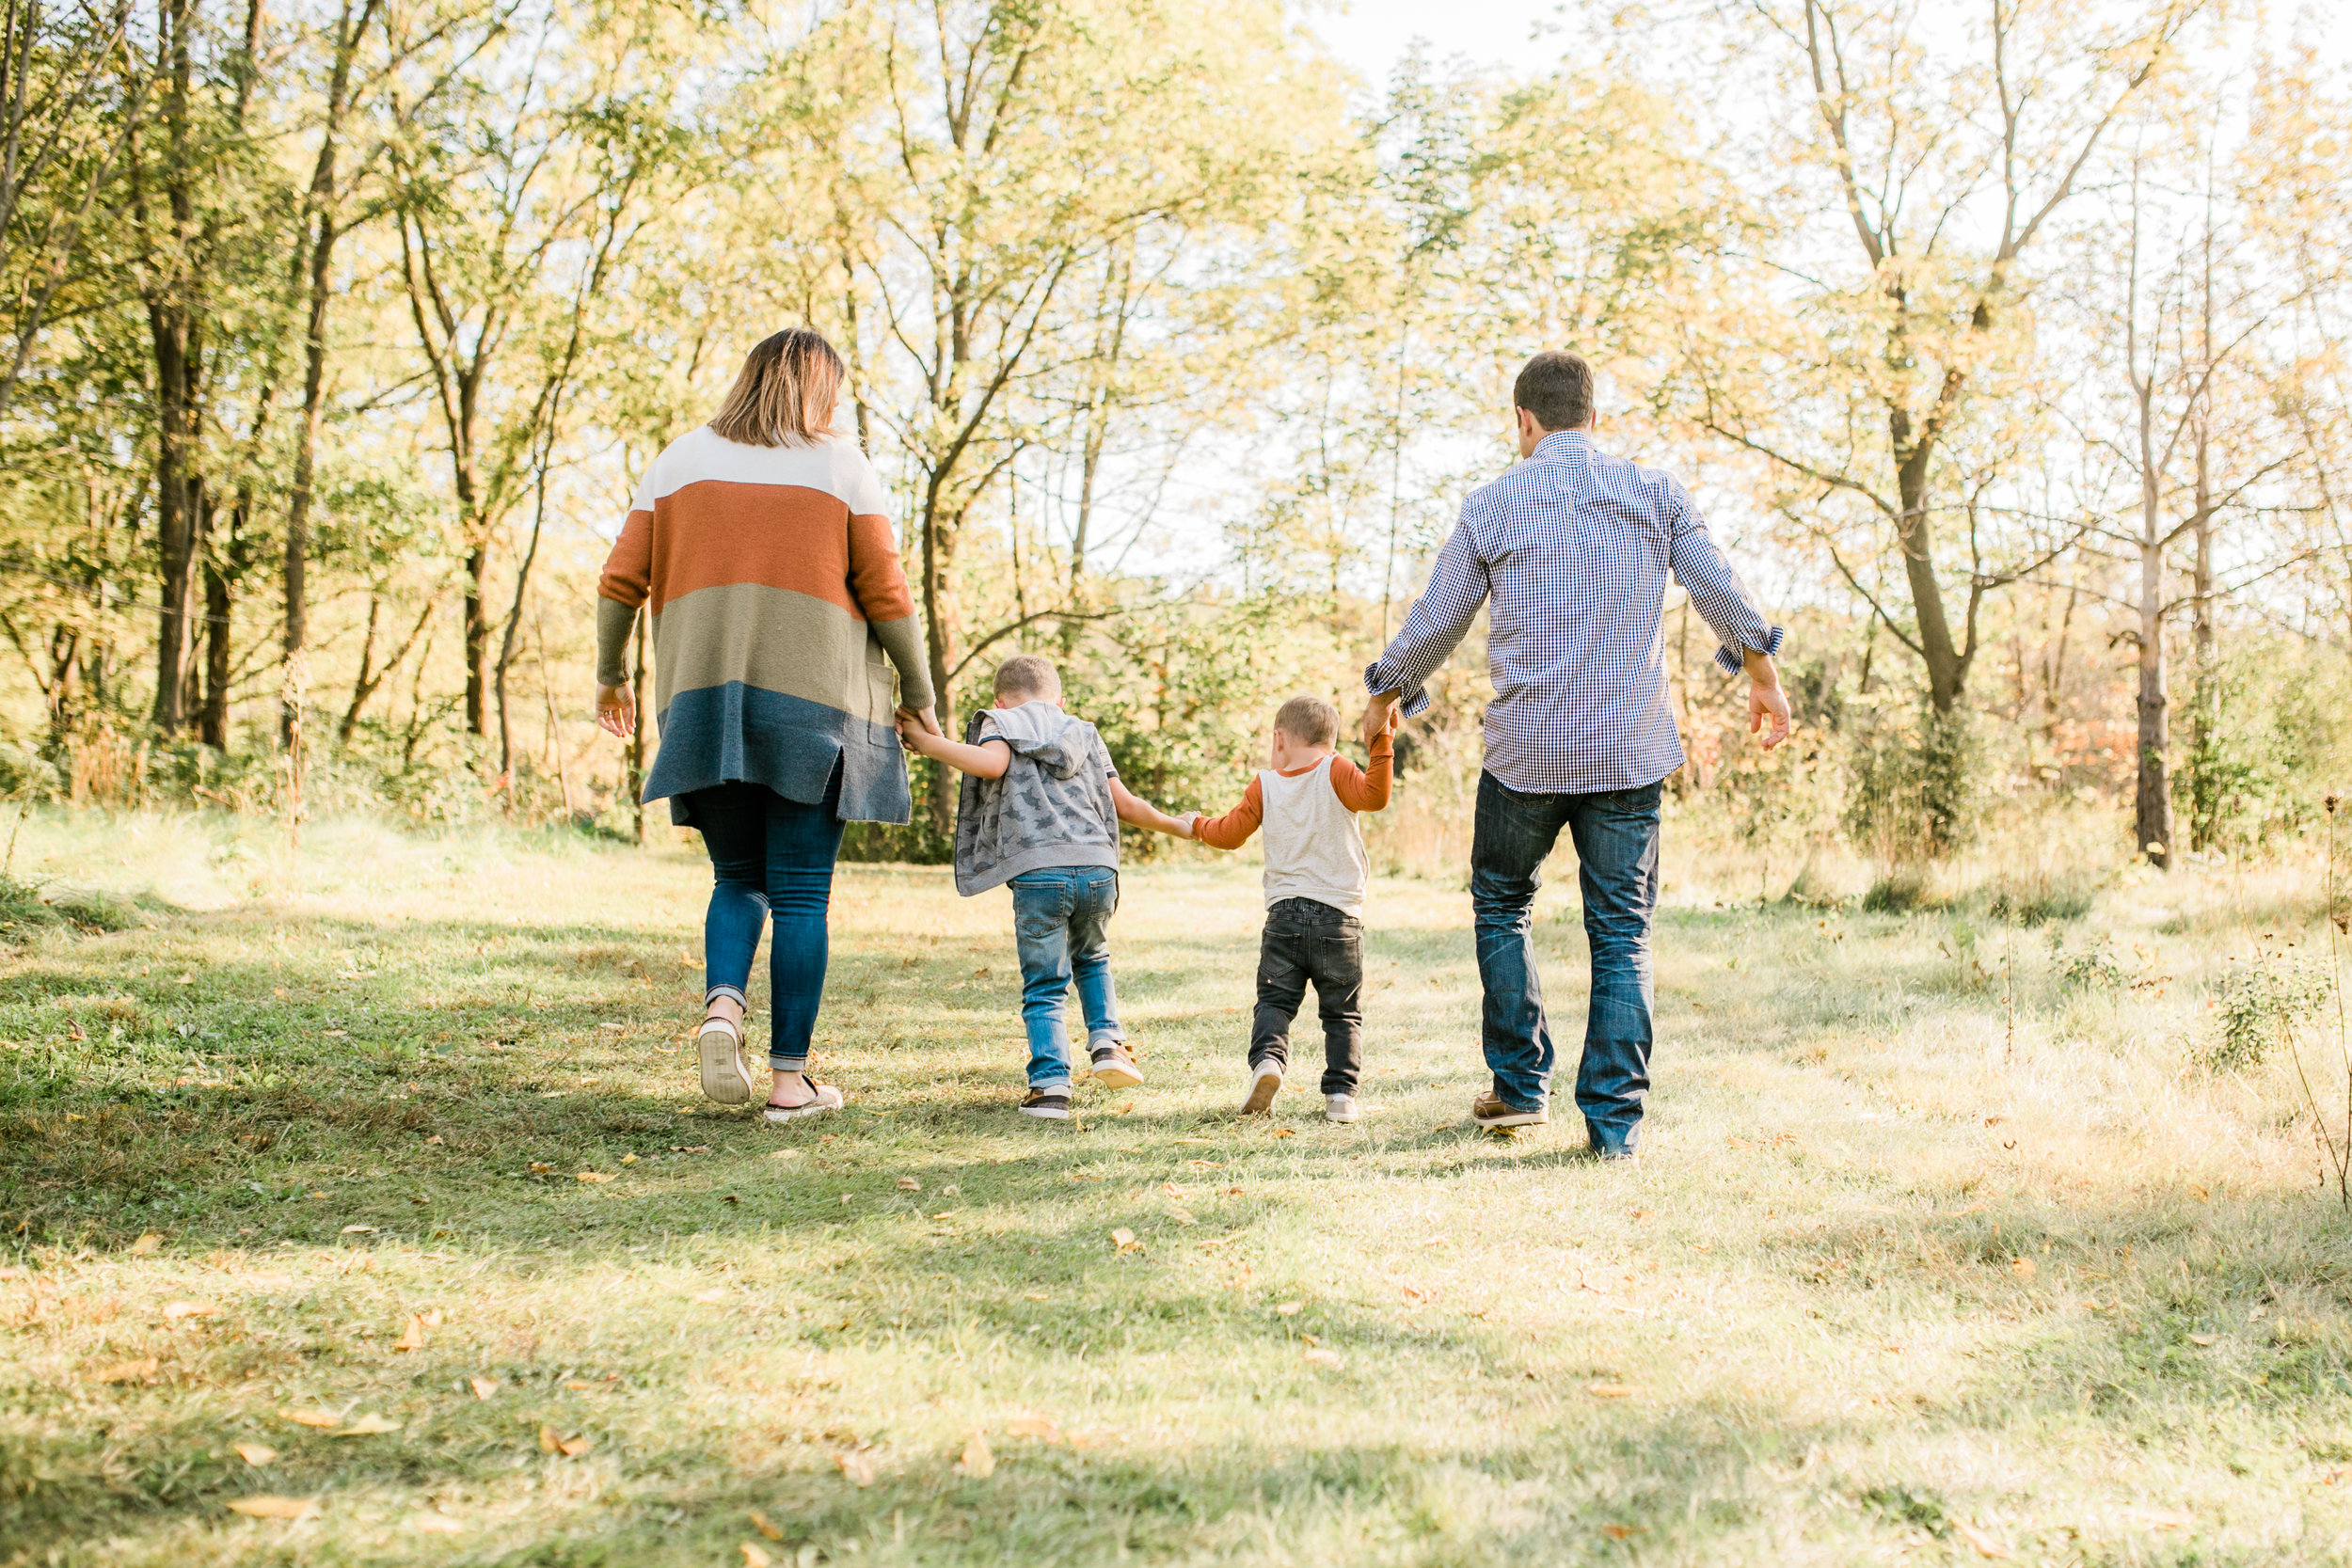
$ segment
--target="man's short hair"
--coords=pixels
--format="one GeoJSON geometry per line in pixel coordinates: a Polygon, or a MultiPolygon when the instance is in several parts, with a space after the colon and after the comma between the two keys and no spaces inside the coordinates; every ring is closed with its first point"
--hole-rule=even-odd
{"type": "Polygon", "coordinates": [[[1514,387],[1515,406],[1528,410],[1547,433],[1581,427],[1591,421],[1595,413],[1593,372],[1583,357],[1566,351],[1544,351],[1534,356],[1520,371],[1514,387]]]}
{"type": "Polygon", "coordinates": [[[993,692],[1000,706],[1009,698],[1030,700],[1058,696],[1061,686],[1057,667],[1042,656],[1025,654],[1009,657],[996,669],[993,692]]]}
{"type": "Polygon", "coordinates": [[[1285,702],[1277,713],[1275,728],[1302,744],[1312,746],[1330,745],[1337,736],[1339,718],[1336,708],[1323,698],[1311,695],[1298,695],[1285,702]]]}

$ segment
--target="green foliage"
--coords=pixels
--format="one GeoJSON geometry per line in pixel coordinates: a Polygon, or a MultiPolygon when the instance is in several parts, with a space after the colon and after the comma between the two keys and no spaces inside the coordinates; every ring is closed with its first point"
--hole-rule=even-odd
{"type": "Polygon", "coordinates": [[[2296,1028],[2315,1018],[2331,994],[2329,968],[2291,951],[2260,944],[2249,960],[2235,964],[2222,985],[2217,1003],[2217,1037],[2200,1053],[2204,1065],[2216,1071],[2258,1068],[2280,1047],[2289,1043],[2296,1028]]]}
{"type": "Polygon", "coordinates": [[[1923,702],[1908,712],[1877,707],[1856,732],[1844,821],[1851,838],[1888,864],[1944,859],[1971,842],[1979,827],[1982,806],[1979,772],[1981,752],[1973,717],[1965,708],[1941,714],[1923,702]]]}

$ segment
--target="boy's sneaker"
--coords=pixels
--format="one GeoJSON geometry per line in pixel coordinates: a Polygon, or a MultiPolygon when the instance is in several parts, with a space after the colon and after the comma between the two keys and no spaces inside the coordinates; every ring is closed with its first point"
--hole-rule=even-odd
{"type": "Polygon", "coordinates": [[[1066,1088],[1049,1091],[1032,1087],[1027,1092],[1018,1107],[1022,1114],[1038,1118],[1070,1120],[1071,1096],[1066,1088]]]}
{"type": "Polygon", "coordinates": [[[1471,1119],[1480,1127],[1491,1129],[1505,1129],[1522,1126],[1548,1124],[1548,1112],[1543,1110],[1523,1110],[1509,1103],[1488,1090],[1477,1096],[1473,1102],[1471,1119]]]}
{"type": "Polygon", "coordinates": [[[1096,1082],[1104,1087],[1116,1090],[1139,1086],[1143,1082],[1143,1076],[1130,1053],[1121,1046],[1104,1046],[1091,1051],[1091,1069],[1096,1082]]]}
{"type": "Polygon", "coordinates": [[[1240,1115],[1266,1115],[1283,1084],[1283,1065],[1268,1059],[1257,1065],[1251,1087],[1240,1109],[1240,1115]]]}
{"type": "Polygon", "coordinates": [[[1335,1123],[1351,1123],[1359,1119],[1359,1112],[1354,1097],[1347,1094],[1332,1094],[1327,1096],[1327,1119],[1335,1123]]]}

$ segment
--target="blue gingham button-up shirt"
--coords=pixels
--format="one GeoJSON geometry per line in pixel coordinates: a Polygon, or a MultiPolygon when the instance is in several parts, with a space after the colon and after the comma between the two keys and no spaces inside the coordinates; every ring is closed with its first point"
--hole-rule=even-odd
{"type": "Polygon", "coordinates": [[[1644,787],[1669,776],[1685,759],[1670,701],[1662,632],[1664,592],[1671,573],[1722,642],[1715,658],[1729,673],[1741,669],[1744,650],[1778,653],[1785,631],[1771,624],[1714,543],[1680,482],[1595,450],[1581,431],[1546,435],[1532,456],[1469,497],[1435,563],[1429,587],[1365,679],[1368,691],[1400,693],[1407,717],[1426,709],[1425,680],[1456,648],[1483,602],[1491,601],[1487,660],[1497,695],[1485,716],[1486,768],[1517,791],[1585,793],[1644,787]]]}

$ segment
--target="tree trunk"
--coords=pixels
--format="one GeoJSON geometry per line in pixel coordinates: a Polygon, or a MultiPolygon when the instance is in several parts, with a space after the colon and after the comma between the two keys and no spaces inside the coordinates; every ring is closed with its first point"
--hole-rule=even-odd
{"type": "Polygon", "coordinates": [[[1890,413],[1890,433],[1896,461],[1900,515],[1898,527],[1907,585],[1929,678],[1929,700],[1937,716],[1949,717],[1963,702],[1968,673],[1968,656],[1954,641],[1935,568],[1929,495],[1929,481],[1935,443],[1931,436],[1915,440],[1909,410],[1899,406],[1890,413]]]}
{"type": "Polygon", "coordinates": [[[199,737],[203,745],[225,752],[228,747],[228,711],[233,651],[230,631],[233,566],[226,567],[216,555],[208,555],[205,563],[205,695],[199,717],[199,737]]]}
{"type": "Polygon", "coordinates": [[[648,613],[642,613],[636,618],[634,635],[635,649],[630,682],[638,721],[628,744],[628,785],[632,805],[636,839],[643,846],[646,837],[646,819],[642,797],[644,783],[645,734],[655,718],[646,711],[646,652],[648,613]]]}
{"type": "Polygon", "coordinates": [[[2169,771],[2169,694],[2165,654],[2164,536],[2153,440],[2153,375],[2138,388],[2142,524],[2138,551],[2136,833],[2136,850],[2159,869],[2169,869],[2173,848],[2169,771]]]}
{"type": "Polygon", "coordinates": [[[486,736],[485,666],[490,627],[485,610],[485,588],[488,559],[487,533],[480,533],[467,559],[463,595],[463,653],[466,673],[464,720],[467,733],[479,737],[486,736]]]}
{"type": "MultiPolygon", "coordinates": [[[[922,564],[923,594],[930,662],[936,709],[944,732],[961,739],[961,722],[950,686],[959,621],[952,565],[957,543],[955,521],[943,515],[936,479],[924,510],[922,564]]],[[[946,765],[931,761],[927,811],[933,830],[942,839],[953,832],[953,791],[946,765]]]]}
{"type": "Polygon", "coordinates": [[[2209,430],[2201,417],[2193,431],[2195,475],[2195,509],[2192,515],[2194,549],[2192,617],[2194,650],[2189,783],[2191,847],[2200,851],[2213,848],[2219,837],[2223,804],[2219,728],[2222,673],[2218,664],[2214,557],[2215,514],[2210,486],[2209,430]]]}

